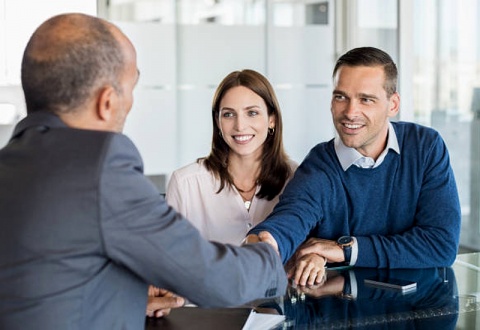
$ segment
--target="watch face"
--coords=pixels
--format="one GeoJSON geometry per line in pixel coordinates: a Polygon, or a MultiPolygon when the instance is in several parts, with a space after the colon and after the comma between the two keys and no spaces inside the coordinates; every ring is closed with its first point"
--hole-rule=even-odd
{"type": "Polygon", "coordinates": [[[352,242],[353,242],[353,238],[349,236],[343,236],[339,238],[337,242],[339,243],[337,244],[344,245],[348,244],[352,242]]]}

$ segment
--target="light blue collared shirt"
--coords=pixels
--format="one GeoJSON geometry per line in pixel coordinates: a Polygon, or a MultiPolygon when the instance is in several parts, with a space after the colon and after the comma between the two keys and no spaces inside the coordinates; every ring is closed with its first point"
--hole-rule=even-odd
{"type": "Polygon", "coordinates": [[[373,168],[377,167],[382,163],[388,152],[390,148],[399,154],[400,154],[400,151],[397,138],[392,124],[389,122],[388,138],[386,147],[375,162],[373,158],[364,156],[359,152],[353,148],[348,147],[344,145],[342,141],[337,134],[336,138],[335,136],[334,145],[336,154],[344,171],[346,171],[350,166],[355,165],[359,167],[366,168],[373,168]]]}
{"type": "MultiPolygon", "coordinates": [[[[344,171],[346,171],[350,166],[354,165],[363,168],[373,168],[377,167],[382,163],[390,149],[394,150],[398,154],[400,154],[400,149],[398,143],[397,137],[392,124],[389,123],[387,143],[386,147],[379,156],[376,161],[370,157],[366,157],[353,148],[346,147],[338,135],[335,137],[334,144],[336,154],[344,171]]],[[[358,257],[358,243],[354,236],[354,243],[352,247],[352,251],[350,265],[355,265],[358,257]]]]}

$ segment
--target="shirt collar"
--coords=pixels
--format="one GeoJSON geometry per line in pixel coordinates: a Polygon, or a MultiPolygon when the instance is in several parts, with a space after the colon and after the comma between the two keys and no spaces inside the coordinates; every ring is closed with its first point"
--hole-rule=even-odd
{"type": "MultiPolygon", "coordinates": [[[[334,140],[334,146],[336,154],[344,171],[345,171],[359,159],[365,157],[353,148],[348,147],[344,145],[342,141],[337,134],[334,140]]],[[[381,161],[385,156],[387,150],[391,149],[400,154],[400,150],[396,134],[392,124],[389,121],[388,138],[386,148],[382,154],[381,161]]],[[[377,163],[379,159],[378,158],[377,163]]]]}

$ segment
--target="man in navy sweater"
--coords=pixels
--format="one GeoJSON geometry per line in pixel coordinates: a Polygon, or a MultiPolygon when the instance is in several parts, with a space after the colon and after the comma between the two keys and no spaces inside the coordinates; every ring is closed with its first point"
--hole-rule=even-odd
{"type": "Polygon", "coordinates": [[[263,241],[270,243],[276,248],[285,263],[303,242],[307,241],[296,254],[295,281],[302,284],[319,282],[324,272],[324,263],[341,263],[362,267],[395,268],[418,268],[450,266],[454,262],[458,248],[461,217],[458,193],[445,142],[435,130],[412,123],[390,121],[399,111],[400,97],[397,91],[397,68],[390,56],[377,48],[364,47],[351,50],[339,58],[333,72],[333,91],[330,109],[338,136],[327,142],[318,144],[309,153],[286,188],[277,205],[269,217],[249,232],[246,242],[263,241]]]}

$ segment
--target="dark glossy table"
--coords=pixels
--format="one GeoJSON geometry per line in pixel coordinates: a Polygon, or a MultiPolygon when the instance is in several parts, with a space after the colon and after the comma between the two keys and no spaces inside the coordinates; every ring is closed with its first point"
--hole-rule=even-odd
{"type": "MultiPolygon", "coordinates": [[[[262,310],[285,315],[285,321],[274,329],[437,329],[480,329],[480,312],[477,319],[477,312],[480,308],[480,253],[459,255],[452,268],[437,268],[414,270],[386,270],[358,268],[328,270],[326,282],[322,285],[310,288],[297,288],[289,287],[286,296],[274,300],[254,302],[251,306],[262,310]],[[416,289],[404,292],[400,290],[380,288],[367,284],[364,280],[378,277],[385,279],[404,279],[418,283],[416,289]]],[[[145,329],[241,329],[248,316],[249,308],[219,309],[206,309],[187,307],[174,310],[167,318],[156,320],[147,320],[145,329]]]]}

